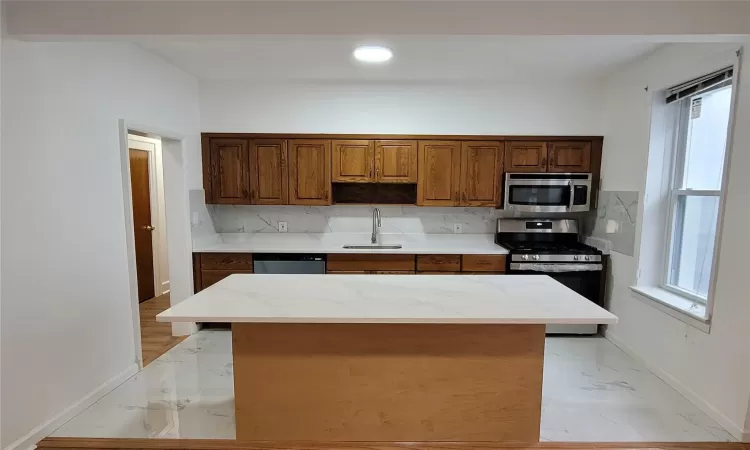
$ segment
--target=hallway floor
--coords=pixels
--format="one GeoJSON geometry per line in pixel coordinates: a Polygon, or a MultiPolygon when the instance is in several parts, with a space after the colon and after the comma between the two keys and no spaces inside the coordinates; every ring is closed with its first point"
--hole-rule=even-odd
{"type": "Polygon", "coordinates": [[[156,321],[155,316],[170,307],[170,298],[169,293],[139,303],[139,307],[141,330],[141,338],[143,365],[144,367],[149,364],[185,339],[185,336],[178,337],[172,336],[172,328],[170,323],[162,323],[156,321]]]}
{"type": "MultiPolygon", "coordinates": [[[[732,437],[715,422],[661,380],[604,338],[551,337],[546,340],[541,435],[543,441],[651,441],[655,442],[732,441],[732,437]]],[[[54,432],[52,436],[144,438],[148,437],[230,439],[235,437],[231,343],[231,331],[201,331],[177,345],[96,403],[54,432]]]]}

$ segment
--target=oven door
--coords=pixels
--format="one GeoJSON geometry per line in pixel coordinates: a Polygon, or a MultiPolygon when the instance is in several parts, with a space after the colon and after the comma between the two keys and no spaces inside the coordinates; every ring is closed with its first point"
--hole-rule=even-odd
{"type": "Polygon", "coordinates": [[[551,175],[543,174],[506,174],[504,201],[504,210],[520,212],[551,213],[588,211],[590,207],[590,174],[560,174],[551,175]]]}
{"type": "MultiPolygon", "coordinates": [[[[518,275],[547,275],[596,304],[601,304],[601,286],[602,264],[555,264],[533,263],[511,263],[507,274],[518,275]]],[[[570,325],[550,324],[546,326],[546,334],[550,335],[557,334],[572,335],[595,335],[598,331],[598,326],[594,324],[574,324],[570,325]]]]}

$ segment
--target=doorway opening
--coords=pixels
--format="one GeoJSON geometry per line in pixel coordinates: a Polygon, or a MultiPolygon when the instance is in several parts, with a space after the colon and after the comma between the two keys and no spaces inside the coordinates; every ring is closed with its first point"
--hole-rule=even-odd
{"type": "Polygon", "coordinates": [[[128,150],[130,178],[133,235],[134,239],[138,305],[140,324],[140,334],[141,360],[144,367],[185,338],[173,336],[170,323],[160,323],[156,321],[156,315],[170,307],[169,259],[168,254],[164,176],[161,139],[157,136],[150,136],[136,131],[128,130],[128,150]]]}

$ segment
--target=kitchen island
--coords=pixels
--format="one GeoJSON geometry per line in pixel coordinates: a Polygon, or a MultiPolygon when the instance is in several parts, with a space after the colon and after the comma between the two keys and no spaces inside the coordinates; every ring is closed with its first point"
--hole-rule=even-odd
{"type": "Polygon", "coordinates": [[[615,316],[547,276],[397,275],[233,275],[156,316],[158,321],[232,322],[237,440],[249,441],[462,441],[535,442],[539,440],[545,324],[615,324],[615,316]]]}

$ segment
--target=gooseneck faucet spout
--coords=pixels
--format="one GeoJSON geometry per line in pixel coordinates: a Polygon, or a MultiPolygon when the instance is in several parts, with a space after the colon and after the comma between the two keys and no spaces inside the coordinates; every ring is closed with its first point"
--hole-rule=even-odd
{"type": "Polygon", "coordinates": [[[378,208],[374,208],[373,213],[373,227],[372,232],[371,243],[373,244],[377,243],[377,231],[378,229],[381,225],[381,216],[380,212],[378,208]]]}

